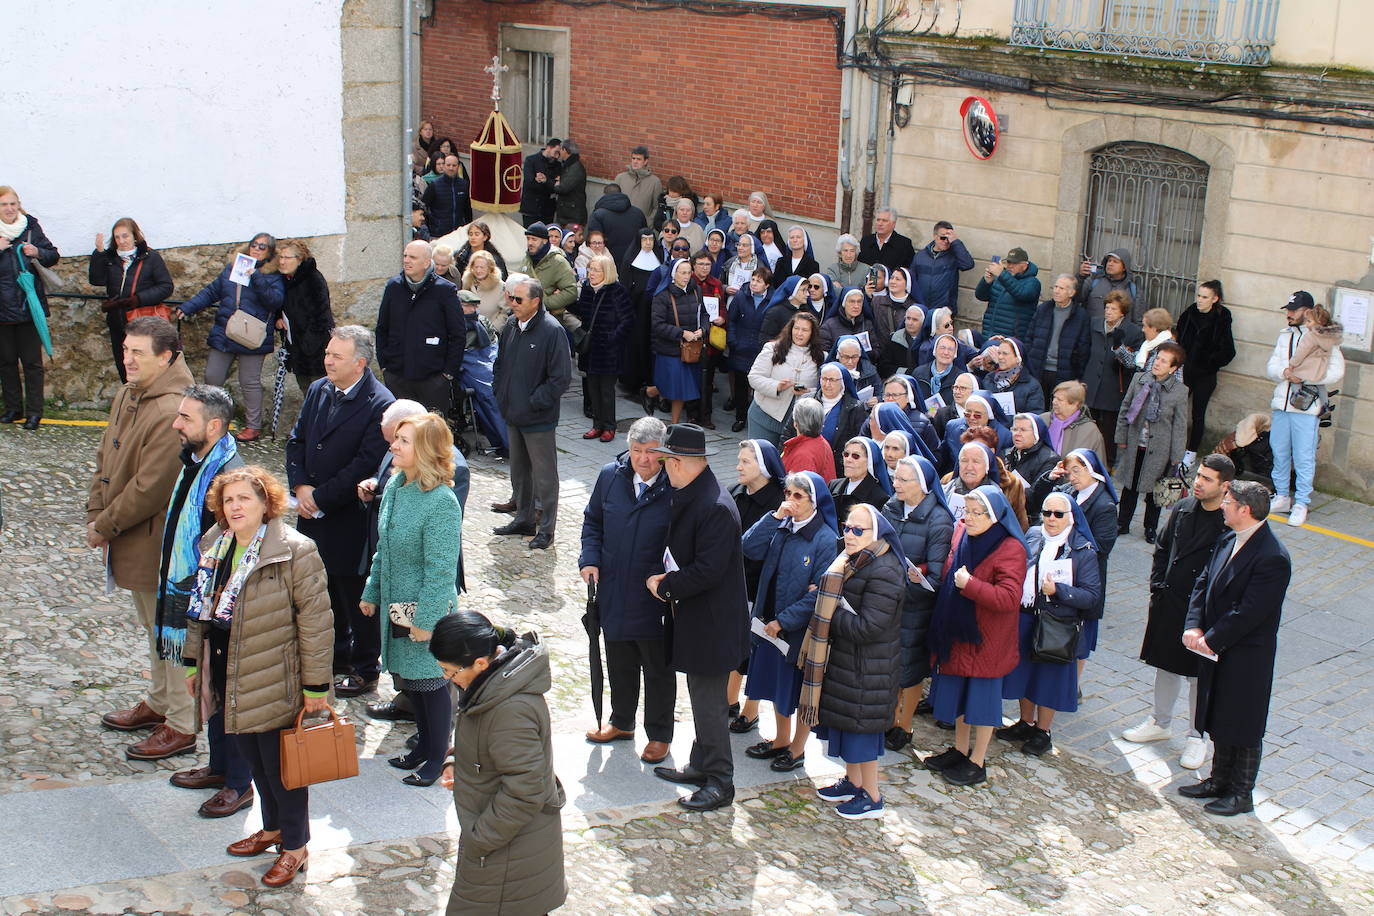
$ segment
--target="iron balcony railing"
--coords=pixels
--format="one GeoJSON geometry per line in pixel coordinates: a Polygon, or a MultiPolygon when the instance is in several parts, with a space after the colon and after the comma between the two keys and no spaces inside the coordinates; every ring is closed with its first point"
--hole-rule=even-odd
{"type": "Polygon", "coordinates": [[[1268,66],[1280,0],[1015,0],[1009,43],[1019,46],[1232,65],[1268,66]]]}

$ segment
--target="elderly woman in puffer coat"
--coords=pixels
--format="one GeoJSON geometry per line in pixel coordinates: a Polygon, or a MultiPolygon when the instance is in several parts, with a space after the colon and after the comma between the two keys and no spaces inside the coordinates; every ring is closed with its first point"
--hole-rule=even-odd
{"type": "Polygon", "coordinates": [[[250,256],[256,262],[244,286],[230,280],[236,258],[231,258],[216,279],[177,309],[176,318],[192,315],[213,305],[216,309],[214,323],[209,334],[209,347],[205,375],[206,384],[222,387],[234,362],[239,364],[239,382],[245,406],[245,429],[235,437],[242,442],[254,441],[261,436],[263,413],[262,369],[266,356],[274,349],[274,328],[284,303],[285,285],[278,268],[275,238],[267,233],[259,233],[235,253],[250,256]],[[263,322],[265,329],[262,341],[253,347],[229,338],[226,328],[230,319],[238,310],[263,322]]]}
{"type": "Polygon", "coordinates": [[[441,784],[452,789],[461,832],[454,881],[446,912],[450,916],[538,916],[560,907],[566,899],[560,813],[566,797],[553,769],[550,717],[545,697],[552,684],[548,654],[534,633],[519,637],[474,611],[460,611],[438,622],[428,646],[447,679],[461,689],[452,756],[444,771],[441,784]]]}
{"type": "Polygon", "coordinates": [[[187,616],[187,631],[182,654],[191,695],[197,698],[197,728],[214,708],[224,709],[225,729],[251,766],[264,828],[226,848],[230,856],[255,857],[276,846],[280,853],[261,881],[270,888],[289,884],[307,866],[309,831],[308,788],[285,789],[281,777],[280,746],[282,729],[293,727],[301,714],[325,711],[332,676],[333,620],[324,568],[314,541],[281,521],[288,502],[285,487],[262,467],[249,466],[221,473],[210,487],[205,504],[219,522],[201,540],[201,558],[187,616]]]}

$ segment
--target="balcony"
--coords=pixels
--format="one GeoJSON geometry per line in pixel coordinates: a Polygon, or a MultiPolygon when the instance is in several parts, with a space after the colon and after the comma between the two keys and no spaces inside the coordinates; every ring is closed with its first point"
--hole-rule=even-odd
{"type": "Polygon", "coordinates": [[[1269,64],[1280,0],[1015,0],[1009,43],[1018,46],[1238,66],[1264,67],[1269,64]]]}

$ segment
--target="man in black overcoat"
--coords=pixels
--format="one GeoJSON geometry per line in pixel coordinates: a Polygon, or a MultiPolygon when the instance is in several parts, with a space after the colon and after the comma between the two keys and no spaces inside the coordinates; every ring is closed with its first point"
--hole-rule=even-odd
{"type": "Polygon", "coordinates": [[[368,368],[375,347],[372,333],[359,325],[335,327],[325,351],[325,377],[311,384],[286,446],[288,487],[298,502],[298,530],[315,541],[325,567],[335,622],[334,671],[337,696],[355,696],[375,688],[380,670],[380,617],[364,617],[358,607],[366,577],[359,575],[359,559],[368,537],[368,513],[357,497],[358,484],[372,476],[388,447],[380,428],[381,415],[395,399],[368,368]]]}
{"type": "Polygon", "coordinates": [[[1270,496],[1262,484],[1234,480],[1221,508],[1229,531],[1219,542],[1192,593],[1183,639],[1186,647],[1216,657],[1202,661],[1195,726],[1214,741],[1214,759],[1210,776],[1200,783],[1178,789],[1185,797],[1214,799],[1204,807],[1208,812],[1226,817],[1253,810],[1252,792],[1258,771],[1271,694],[1281,612],[1291,574],[1291,558],[1265,521],[1270,511],[1270,496]]]}
{"type": "Polygon", "coordinates": [[[1154,712],[1140,724],[1123,732],[1122,738],[1137,743],[1168,740],[1178,698],[1186,681],[1189,694],[1189,730],[1179,765],[1187,769],[1198,769],[1206,759],[1206,742],[1195,728],[1198,671],[1203,660],[1183,646],[1182,637],[1192,590],[1226,528],[1221,507],[1229,482],[1235,478],[1235,466],[1227,456],[1212,453],[1201,462],[1190,495],[1176,503],[1159,535],[1153,556],[1148,616],[1139,658],[1154,668],[1154,712]]]}
{"type": "Polygon", "coordinates": [[[665,440],[659,448],[673,493],[664,570],[645,581],[651,593],[669,604],[665,638],[672,668],[685,673],[696,733],[687,767],[679,769],[659,765],[654,774],[669,781],[699,786],[695,793],[678,801],[688,810],[707,811],[733,803],[733,762],[728,730],[727,687],[729,674],[748,653],[748,613],[739,516],[733,500],[708,467],[705,431],[692,423],[669,426],[665,440]]]}

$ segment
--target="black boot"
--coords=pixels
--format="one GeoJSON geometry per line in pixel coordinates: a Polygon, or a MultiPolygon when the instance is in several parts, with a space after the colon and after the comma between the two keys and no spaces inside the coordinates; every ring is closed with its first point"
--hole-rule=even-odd
{"type": "Polygon", "coordinates": [[[1191,798],[1208,798],[1219,799],[1231,794],[1232,773],[1237,749],[1233,745],[1215,744],[1211,773],[1208,778],[1197,784],[1180,786],[1177,791],[1181,796],[1191,798]]]}
{"type": "Polygon", "coordinates": [[[12,409],[4,412],[0,417],[0,423],[11,423],[16,422],[23,417],[22,411],[17,409],[12,409]]]}
{"type": "Polygon", "coordinates": [[[1252,795],[1262,754],[1262,747],[1232,747],[1228,747],[1230,767],[1230,785],[1227,793],[1204,806],[1204,810],[1219,816],[1233,816],[1254,810],[1252,795]]]}

